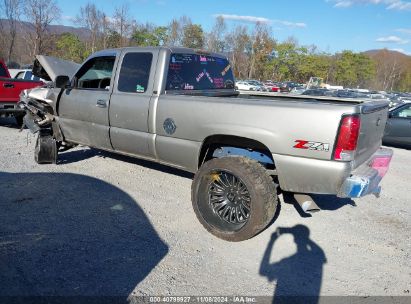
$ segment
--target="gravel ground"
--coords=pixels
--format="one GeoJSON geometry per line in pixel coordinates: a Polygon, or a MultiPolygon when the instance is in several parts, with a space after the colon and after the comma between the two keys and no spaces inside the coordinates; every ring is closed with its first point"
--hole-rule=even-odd
{"type": "Polygon", "coordinates": [[[11,119],[0,119],[0,126],[0,271],[0,295],[195,295],[242,295],[247,296],[302,295],[409,296],[411,287],[411,259],[410,255],[411,199],[409,195],[411,175],[411,150],[396,148],[390,171],[382,183],[383,191],[379,200],[372,196],[354,200],[338,199],[332,196],[317,196],[318,204],[324,210],[309,217],[302,217],[288,198],[281,197],[281,210],[278,219],[265,231],[251,240],[239,243],[225,242],[207,233],[197,220],[191,206],[190,193],[192,175],[156,164],[83,147],[79,147],[60,154],[58,165],[37,165],[33,159],[34,137],[26,130],[19,132],[11,119]]]}

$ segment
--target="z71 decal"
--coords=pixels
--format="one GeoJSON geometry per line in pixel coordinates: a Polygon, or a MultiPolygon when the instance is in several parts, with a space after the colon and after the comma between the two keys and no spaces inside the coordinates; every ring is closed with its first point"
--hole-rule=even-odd
{"type": "Polygon", "coordinates": [[[319,151],[329,151],[329,147],[330,145],[326,143],[317,142],[302,140],[297,140],[295,141],[297,144],[293,146],[294,148],[301,149],[305,149],[319,151]]]}

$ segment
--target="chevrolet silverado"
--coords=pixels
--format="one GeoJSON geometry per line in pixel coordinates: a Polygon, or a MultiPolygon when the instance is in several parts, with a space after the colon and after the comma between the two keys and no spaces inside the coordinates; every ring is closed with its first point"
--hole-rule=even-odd
{"type": "Polygon", "coordinates": [[[28,91],[21,98],[21,106],[26,109],[25,124],[38,135],[34,156],[38,163],[56,163],[58,152],[78,144],[150,160],[195,173],[192,185],[192,204],[197,218],[206,229],[216,236],[229,241],[245,240],[259,233],[272,221],[278,206],[278,190],[292,192],[304,211],[316,209],[308,194],[327,194],[355,198],[370,194],[378,195],[381,189],[379,183],[387,171],[393,152],[380,147],[387,116],[388,105],[385,101],[347,100],[332,98],[313,99],[308,97],[278,97],[274,99],[263,96],[240,97],[235,89],[235,82],[230,64],[224,55],[182,48],[130,48],[103,50],[92,55],[70,77],[56,71],[64,71],[58,60],[38,55],[37,76],[44,78],[47,73],[56,86],[28,91]]]}

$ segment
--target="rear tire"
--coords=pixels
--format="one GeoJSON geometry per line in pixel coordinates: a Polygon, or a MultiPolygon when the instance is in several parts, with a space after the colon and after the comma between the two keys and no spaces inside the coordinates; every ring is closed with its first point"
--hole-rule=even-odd
{"type": "Polygon", "coordinates": [[[256,161],[243,157],[224,157],[208,161],[197,171],[192,184],[192,203],[195,214],[203,226],[212,234],[224,240],[235,242],[249,239],[261,232],[272,220],[278,207],[277,186],[262,165],[256,161]]]}

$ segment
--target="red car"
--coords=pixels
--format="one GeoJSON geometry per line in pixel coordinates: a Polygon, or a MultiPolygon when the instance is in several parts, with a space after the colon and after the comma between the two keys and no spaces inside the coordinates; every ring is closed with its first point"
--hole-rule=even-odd
{"type": "Polygon", "coordinates": [[[280,92],[280,87],[275,84],[270,82],[266,82],[265,84],[264,82],[264,86],[268,89],[269,92],[280,92]]]}
{"type": "Polygon", "coordinates": [[[11,78],[7,67],[1,59],[0,61],[0,117],[14,116],[18,124],[22,125],[25,112],[24,110],[19,108],[17,104],[19,100],[19,96],[21,91],[44,85],[42,81],[27,80],[19,79],[13,79],[11,78]]]}

